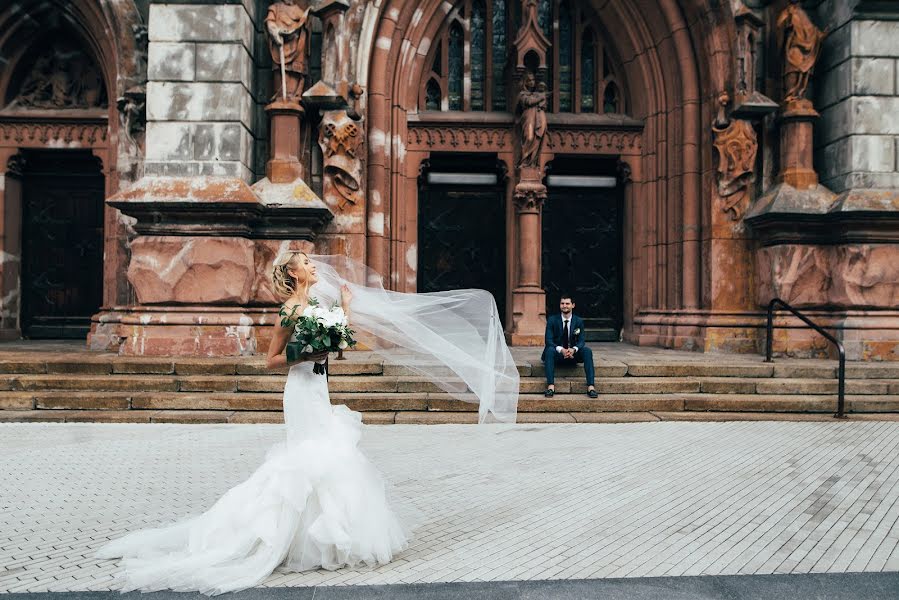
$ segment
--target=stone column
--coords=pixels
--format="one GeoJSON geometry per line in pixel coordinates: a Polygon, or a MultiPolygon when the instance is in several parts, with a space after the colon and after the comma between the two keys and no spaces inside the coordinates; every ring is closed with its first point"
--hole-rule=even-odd
{"type": "Polygon", "coordinates": [[[798,189],[806,189],[815,187],[818,183],[818,178],[813,165],[813,122],[819,115],[808,100],[801,100],[787,103],[781,115],[781,148],[779,182],[783,183],[798,189]]]}
{"type": "Polygon", "coordinates": [[[514,197],[517,218],[518,248],[517,283],[512,293],[513,315],[509,342],[514,345],[539,346],[544,344],[545,314],[545,293],[541,286],[541,210],[547,195],[546,187],[542,183],[542,168],[521,168],[519,176],[520,182],[515,186],[514,197]]]}
{"type": "Polygon", "coordinates": [[[0,339],[17,339],[21,338],[20,319],[20,307],[21,237],[22,213],[21,156],[16,148],[0,148],[0,252],[3,258],[0,262],[0,339]]]}

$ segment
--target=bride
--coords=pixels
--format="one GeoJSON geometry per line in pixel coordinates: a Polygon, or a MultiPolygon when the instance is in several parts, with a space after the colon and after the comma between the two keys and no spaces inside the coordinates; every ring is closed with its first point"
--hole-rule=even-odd
{"type": "MultiPolygon", "coordinates": [[[[290,366],[282,400],[287,439],[269,450],[263,463],[247,480],[229,490],[205,513],[165,527],[133,532],[100,548],[98,558],[123,558],[122,591],[167,589],[215,594],[257,586],[280,565],[292,571],[383,565],[408,546],[410,531],[390,506],[382,476],[357,447],[361,433],[361,415],[343,406],[330,405],[326,377],[313,373],[314,363],[326,360],[326,353],[304,355],[301,361],[288,366],[284,350],[293,333],[293,323],[277,321],[266,363],[272,369],[290,366]]],[[[309,302],[312,285],[319,301],[339,301],[363,341],[386,360],[393,360],[430,379],[460,399],[480,402],[481,420],[515,421],[519,375],[501,333],[492,296],[478,289],[430,294],[403,294],[384,290],[365,268],[344,258],[317,257],[315,261],[303,252],[288,252],[275,259],[272,278],[275,290],[285,298],[281,314],[300,315],[309,302]],[[446,366],[455,377],[446,378],[446,366]]]]}

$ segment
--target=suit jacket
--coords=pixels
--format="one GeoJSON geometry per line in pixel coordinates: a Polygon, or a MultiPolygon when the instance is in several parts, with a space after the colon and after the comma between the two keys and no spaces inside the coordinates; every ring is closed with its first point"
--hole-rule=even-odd
{"type": "MultiPolygon", "coordinates": [[[[563,341],[563,321],[560,313],[550,316],[547,320],[545,335],[545,354],[555,353],[556,346],[564,346],[563,341]]],[[[570,338],[569,347],[576,347],[578,353],[583,351],[585,344],[585,326],[583,320],[579,317],[572,314],[569,326],[569,332],[570,338]]]]}

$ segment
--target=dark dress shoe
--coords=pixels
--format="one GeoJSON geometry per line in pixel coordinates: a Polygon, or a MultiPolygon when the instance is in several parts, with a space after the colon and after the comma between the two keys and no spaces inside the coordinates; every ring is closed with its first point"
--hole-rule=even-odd
{"type": "Polygon", "coordinates": [[[587,393],[588,397],[593,398],[595,398],[594,399],[598,397],[598,394],[596,390],[595,389],[593,390],[588,390],[587,393]]]}
{"type": "Polygon", "coordinates": [[[554,389],[547,389],[546,391],[545,389],[544,395],[546,398],[550,398],[554,396],[554,389]]]}

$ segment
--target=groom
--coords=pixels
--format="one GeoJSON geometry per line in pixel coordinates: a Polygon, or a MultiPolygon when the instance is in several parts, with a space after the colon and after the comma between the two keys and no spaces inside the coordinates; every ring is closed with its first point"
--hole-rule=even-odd
{"type": "Polygon", "coordinates": [[[550,399],[554,394],[554,372],[557,365],[572,366],[582,362],[584,366],[588,388],[587,395],[591,398],[597,398],[597,393],[594,386],[594,369],[592,352],[590,348],[585,345],[585,328],[583,320],[572,313],[575,305],[570,295],[561,295],[560,302],[560,314],[550,316],[547,320],[545,336],[545,346],[542,357],[545,364],[547,387],[544,396],[550,399]]]}

